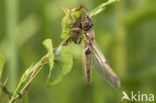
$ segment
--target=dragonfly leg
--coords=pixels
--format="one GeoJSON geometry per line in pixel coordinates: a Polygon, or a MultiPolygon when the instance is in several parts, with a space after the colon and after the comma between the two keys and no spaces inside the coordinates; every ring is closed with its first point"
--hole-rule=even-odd
{"type": "Polygon", "coordinates": [[[82,37],[81,37],[78,43],[79,45],[81,43],[82,39],[82,37]]]}

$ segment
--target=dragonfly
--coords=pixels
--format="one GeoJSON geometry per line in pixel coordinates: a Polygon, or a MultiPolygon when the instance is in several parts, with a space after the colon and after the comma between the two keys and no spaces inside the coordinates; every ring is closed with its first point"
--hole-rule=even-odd
{"type": "MultiPolygon", "coordinates": [[[[70,30],[71,34],[71,36],[65,43],[66,46],[69,40],[69,39],[73,41],[74,43],[79,44],[83,41],[83,58],[84,72],[84,76],[86,81],[88,85],[90,85],[91,79],[91,66],[92,60],[95,66],[95,70],[109,83],[114,87],[117,88],[121,87],[120,86],[120,81],[118,77],[107,62],[100,49],[99,49],[95,40],[95,36],[94,31],[91,30],[93,24],[91,20],[91,19],[88,14],[83,14],[80,19],[75,22],[72,29],[70,30]],[[80,35],[80,40],[79,38],[80,35]]],[[[84,6],[81,5],[80,7],[81,7],[80,9],[84,7],[84,6]]]]}

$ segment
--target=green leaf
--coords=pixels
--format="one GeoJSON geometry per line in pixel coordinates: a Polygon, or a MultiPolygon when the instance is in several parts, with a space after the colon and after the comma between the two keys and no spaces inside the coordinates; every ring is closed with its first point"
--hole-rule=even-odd
{"type": "Polygon", "coordinates": [[[64,75],[68,74],[71,70],[72,69],[73,61],[72,55],[70,47],[67,46],[67,47],[62,48],[62,51],[61,51],[63,63],[64,64],[63,67],[63,72],[62,70],[63,74],[64,75]]]}
{"type": "Polygon", "coordinates": [[[43,44],[47,50],[48,52],[52,52],[52,47],[53,49],[52,44],[52,43],[51,39],[45,39],[43,42],[43,44]]]}
{"type": "Polygon", "coordinates": [[[106,6],[107,6],[117,1],[120,1],[118,0],[108,0],[108,1],[103,3],[96,8],[92,11],[89,13],[90,18],[91,17],[94,16],[98,14],[106,8],[106,6]]]}
{"type": "Polygon", "coordinates": [[[64,14],[68,16],[70,14],[70,10],[68,8],[60,7],[59,6],[60,9],[64,14]]]}
{"type": "Polygon", "coordinates": [[[52,71],[51,72],[51,76],[50,74],[47,81],[47,85],[48,87],[53,86],[61,81],[65,75],[66,75],[71,71],[73,63],[73,60],[71,52],[70,47],[69,45],[65,46],[61,46],[56,50],[54,58],[54,66],[52,71]]]}
{"type": "Polygon", "coordinates": [[[51,39],[47,39],[43,41],[43,45],[44,45],[48,52],[48,56],[49,62],[50,71],[51,71],[53,67],[54,55],[52,49],[53,49],[52,40],[51,39]]]}
{"type": "Polygon", "coordinates": [[[70,19],[69,20],[69,16],[64,16],[62,20],[62,31],[61,38],[63,39],[67,39],[70,37],[69,33],[70,35],[70,30],[73,26],[73,25],[70,19]]]}
{"type": "Polygon", "coordinates": [[[71,10],[67,8],[60,7],[60,8],[63,12],[65,14],[62,20],[62,31],[61,38],[65,40],[66,39],[68,39],[71,35],[70,36],[71,29],[72,29],[75,22],[79,20],[81,16],[85,13],[85,9],[84,8],[78,9],[80,7],[76,8],[75,8],[71,10]]]}
{"type": "Polygon", "coordinates": [[[4,63],[4,59],[1,55],[0,57],[0,80],[1,78],[2,73],[3,71],[4,63]]]}

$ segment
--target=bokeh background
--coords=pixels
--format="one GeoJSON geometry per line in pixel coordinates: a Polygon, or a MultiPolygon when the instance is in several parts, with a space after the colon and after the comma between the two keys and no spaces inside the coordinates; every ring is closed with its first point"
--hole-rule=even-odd
{"type": "MultiPolygon", "coordinates": [[[[101,48],[108,62],[119,76],[121,81],[121,89],[114,89],[108,84],[92,69],[92,80],[90,89],[84,82],[81,57],[82,51],[81,52],[82,47],[79,45],[74,45],[72,51],[75,58],[72,70],[60,83],[53,87],[49,88],[46,87],[46,80],[48,73],[48,66],[45,66],[39,74],[33,81],[29,89],[27,97],[24,96],[17,103],[26,103],[24,99],[28,98],[28,103],[121,103],[122,91],[125,91],[129,96],[131,91],[149,94],[156,94],[156,23],[156,0],[121,0],[109,6],[103,11],[103,12],[92,18],[94,25],[93,29],[96,35],[95,39],[101,48]]],[[[71,8],[75,7],[82,3],[86,5],[87,9],[91,11],[100,4],[107,0],[0,0],[0,55],[5,56],[5,66],[3,76],[4,79],[8,77],[8,81],[7,86],[13,91],[17,85],[23,72],[33,63],[37,62],[41,57],[45,55],[46,51],[42,45],[42,41],[47,38],[51,38],[53,42],[54,47],[57,47],[61,41],[60,34],[61,36],[61,21],[63,14],[58,7],[61,6],[71,8]]],[[[8,100],[7,96],[3,93],[0,97],[0,103],[6,103],[8,100]]]]}

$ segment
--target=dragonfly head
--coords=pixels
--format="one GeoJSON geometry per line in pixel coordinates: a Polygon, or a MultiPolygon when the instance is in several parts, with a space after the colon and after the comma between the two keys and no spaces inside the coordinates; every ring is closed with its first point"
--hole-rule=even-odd
{"type": "Polygon", "coordinates": [[[91,27],[92,29],[93,24],[89,16],[88,15],[84,15],[83,17],[82,15],[81,22],[82,29],[85,29],[83,30],[88,31],[91,27]]]}

